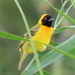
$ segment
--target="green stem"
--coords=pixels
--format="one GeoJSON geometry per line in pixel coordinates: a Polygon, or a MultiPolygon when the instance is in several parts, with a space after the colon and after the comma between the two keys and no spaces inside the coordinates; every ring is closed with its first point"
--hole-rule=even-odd
{"type": "Polygon", "coordinates": [[[75,8],[75,0],[70,0],[74,8],[75,8]]]}
{"type": "MultiPolygon", "coordinates": [[[[55,25],[57,26],[61,23],[64,18],[63,16],[62,16],[58,23],[55,25]]],[[[72,3],[66,11],[65,14],[67,14],[70,9],[71,9],[72,5],[72,3]]]]}
{"type": "Polygon", "coordinates": [[[74,59],[75,59],[75,56],[65,52],[58,49],[50,45],[46,45],[46,46],[59,52],[65,55],[74,59]]]}
{"type": "MultiPolygon", "coordinates": [[[[37,64],[40,74],[41,75],[43,75],[43,72],[41,67],[40,62],[38,58],[38,53],[37,55],[36,49],[34,45],[34,43],[32,39],[31,32],[30,34],[29,26],[24,13],[18,1],[19,0],[14,0],[14,1],[16,4],[20,12],[24,22],[26,28],[29,36],[32,47],[32,48],[34,52],[35,57],[37,64]]],[[[22,71],[22,75],[25,75],[23,73],[22,71]]]]}
{"type": "Polygon", "coordinates": [[[61,14],[63,16],[68,20],[74,24],[75,24],[75,20],[70,17],[66,15],[62,12],[60,11],[56,8],[50,3],[46,0],[44,0],[45,2],[57,12],[61,14]]]}
{"type": "MultiPolygon", "coordinates": [[[[57,17],[54,24],[54,28],[55,30],[58,25],[57,23],[60,15],[60,12],[57,16],[57,17]]],[[[68,2],[68,0],[67,0],[65,1],[64,1],[63,5],[60,10],[61,12],[65,6],[68,2]]]]}
{"type": "Polygon", "coordinates": [[[28,65],[25,70],[27,70],[32,64],[35,60],[35,57],[33,57],[33,58],[28,65]]]}

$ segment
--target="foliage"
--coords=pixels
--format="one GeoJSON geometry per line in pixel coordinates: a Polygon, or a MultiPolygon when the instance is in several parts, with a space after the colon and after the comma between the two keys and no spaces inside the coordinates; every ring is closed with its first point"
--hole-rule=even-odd
{"type": "MultiPolygon", "coordinates": [[[[26,69],[23,71],[21,75],[34,75],[32,74],[41,75],[53,75],[48,73],[47,72],[42,70],[44,68],[59,58],[64,55],[65,55],[71,58],[75,59],[75,53],[74,55],[75,50],[74,52],[75,48],[74,49],[75,45],[75,39],[74,41],[75,37],[75,34],[70,37],[70,38],[63,42],[59,44],[57,43],[51,42],[51,44],[49,45],[45,45],[49,47],[47,48],[52,48],[48,50],[49,51],[43,52],[39,54],[41,58],[39,59],[38,60],[38,55],[34,46],[34,42],[32,41],[30,32],[29,31],[29,26],[27,22],[26,18],[22,9],[18,1],[19,0],[14,0],[18,8],[19,9],[23,19],[25,25],[30,38],[30,40],[26,39],[23,38],[12,34],[6,32],[0,31],[0,36],[1,38],[5,38],[15,40],[19,40],[30,41],[32,45],[32,47],[34,51],[34,55],[35,59],[33,60],[31,60],[31,61],[28,65],[26,69]],[[34,63],[33,63],[35,60],[36,58],[36,62],[34,63]]],[[[62,22],[63,20],[65,18],[73,24],[75,24],[75,20],[67,15],[68,14],[63,13],[62,11],[64,8],[62,8],[63,9],[61,11],[56,8],[49,2],[46,0],[44,0],[46,4],[47,3],[52,9],[54,9],[56,13],[57,11],[59,15],[57,16],[54,26],[54,34],[56,34],[68,29],[73,28],[75,28],[75,26],[74,25],[61,27],[60,28],[56,28],[59,26],[58,21],[59,23],[59,18],[62,22]],[[63,18],[63,19],[59,17],[65,17],[63,18]]],[[[66,7],[65,6],[68,2],[67,0],[65,1],[64,2],[62,6],[63,7],[63,6],[66,7]],[[66,4],[65,3],[66,2],[66,4]]],[[[75,8],[74,2],[75,1],[71,0],[72,3],[75,8]]]]}

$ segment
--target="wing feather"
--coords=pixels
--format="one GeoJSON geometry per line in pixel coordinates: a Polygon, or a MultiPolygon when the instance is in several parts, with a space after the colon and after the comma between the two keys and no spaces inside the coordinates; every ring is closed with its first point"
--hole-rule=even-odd
{"type": "MultiPolygon", "coordinates": [[[[41,25],[36,24],[38,25],[36,25],[30,29],[30,32],[33,37],[38,30],[39,30],[40,26],[41,25]]],[[[19,49],[20,49],[26,41],[23,41],[23,40],[19,43],[18,48],[19,49]]],[[[25,39],[29,39],[28,33],[25,33],[24,36],[25,39]]]]}

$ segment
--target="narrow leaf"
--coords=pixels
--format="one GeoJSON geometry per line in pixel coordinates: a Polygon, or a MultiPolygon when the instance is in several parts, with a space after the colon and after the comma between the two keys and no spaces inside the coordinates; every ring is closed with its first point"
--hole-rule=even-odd
{"type": "Polygon", "coordinates": [[[70,54],[75,56],[75,48],[72,49],[72,50],[68,52],[70,54]]]}
{"type": "Polygon", "coordinates": [[[60,11],[56,8],[50,3],[46,0],[44,0],[45,2],[57,12],[61,14],[63,16],[68,20],[74,24],[75,24],[75,20],[70,17],[66,15],[62,12],[60,11]]]}
{"type": "MultiPolygon", "coordinates": [[[[60,16],[60,13],[58,13],[58,14],[55,21],[54,25],[54,29],[57,29],[55,28],[59,25],[57,24],[60,16]]],[[[63,10],[66,5],[69,1],[67,0],[65,1],[64,2],[60,10],[61,12],[63,10]]]]}
{"type": "Polygon", "coordinates": [[[28,40],[23,38],[12,34],[1,31],[0,32],[0,36],[1,38],[5,38],[15,40],[19,40],[30,41],[28,40]]]}
{"type": "MultiPolygon", "coordinates": [[[[65,17],[63,15],[55,26],[54,28],[55,30],[57,26],[62,22],[65,17]]],[[[72,3],[68,8],[64,14],[67,15],[68,11],[72,8],[72,3]]],[[[59,12],[59,14],[60,14],[60,13],[59,12]]]]}
{"type": "MultiPolygon", "coordinates": [[[[43,74],[46,75],[53,75],[48,72],[43,70],[43,74]]],[[[36,75],[40,75],[38,71],[36,74],[36,75]]]]}
{"type": "MultiPolygon", "coordinates": [[[[41,58],[40,61],[42,68],[43,68],[55,61],[56,59],[60,58],[63,54],[56,51],[52,49],[51,51],[50,51],[41,58]]],[[[61,50],[65,52],[68,52],[75,47],[75,35],[73,35],[73,36],[64,42],[60,44],[57,46],[56,47],[56,48],[61,50]]],[[[25,71],[23,71],[22,75],[32,75],[38,71],[38,69],[36,63],[34,63],[30,68],[25,71]]]]}
{"type": "Polygon", "coordinates": [[[50,42],[51,45],[55,47],[56,46],[60,44],[54,42],[50,42]]]}
{"type": "Polygon", "coordinates": [[[58,28],[54,30],[54,34],[60,33],[61,32],[67,29],[71,28],[75,28],[75,26],[65,26],[67,27],[58,28]]]}
{"type": "Polygon", "coordinates": [[[70,0],[74,8],[75,8],[75,0],[70,0]]]}
{"type": "Polygon", "coordinates": [[[37,64],[40,74],[41,75],[43,75],[42,68],[40,64],[40,62],[38,58],[38,53],[37,55],[36,49],[34,45],[34,43],[32,39],[31,33],[30,32],[28,23],[25,15],[18,1],[19,0],[14,0],[14,1],[16,4],[20,12],[24,22],[25,26],[27,30],[27,34],[28,33],[31,44],[34,54],[37,64]]]}

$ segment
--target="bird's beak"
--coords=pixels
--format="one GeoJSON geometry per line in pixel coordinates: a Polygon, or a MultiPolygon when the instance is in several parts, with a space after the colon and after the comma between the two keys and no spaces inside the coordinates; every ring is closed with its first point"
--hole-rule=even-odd
{"type": "Polygon", "coordinates": [[[47,21],[54,21],[54,18],[51,18],[47,21]]]}

